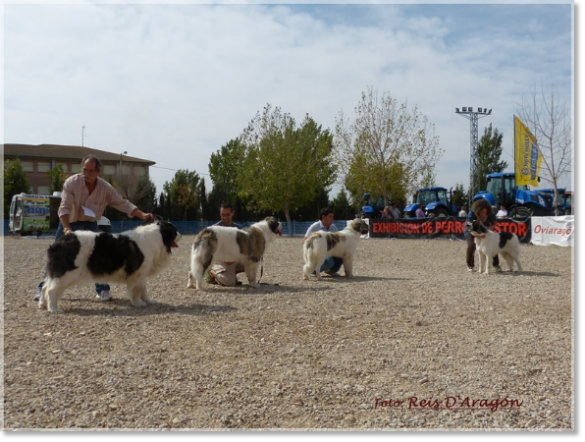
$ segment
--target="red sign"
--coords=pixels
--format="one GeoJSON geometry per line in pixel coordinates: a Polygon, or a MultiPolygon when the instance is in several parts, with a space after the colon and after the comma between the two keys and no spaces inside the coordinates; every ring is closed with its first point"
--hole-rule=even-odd
{"type": "MultiPolygon", "coordinates": [[[[374,219],[370,220],[370,237],[377,238],[417,238],[426,239],[440,237],[465,239],[465,229],[466,219],[462,218],[448,217],[449,218],[437,217],[435,218],[421,218],[390,220],[386,219],[374,219]]],[[[507,219],[498,219],[495,229],[496,232],[509,232],[518,236],[521,242],[525,243],[530,241],[530,220],[522,222],[506,218],[507,219]]]]}

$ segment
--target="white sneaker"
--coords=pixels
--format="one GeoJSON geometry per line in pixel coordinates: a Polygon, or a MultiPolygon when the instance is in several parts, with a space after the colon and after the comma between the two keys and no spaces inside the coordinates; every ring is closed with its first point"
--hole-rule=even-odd
{"type": "Polygon", "coordinates": [[[102,301],[107,301],[112,299],[112,297],[109,291],[107,290],[103,290],[103,291],[97,294],[96,293],[96,298],[101,300],[102,301]]]}
{"type": "Polygon", "coordinates": [[[474,272],[474,268],[472,267],[467,266],[469,267],[466,269],[470,272],[474,272]]]}

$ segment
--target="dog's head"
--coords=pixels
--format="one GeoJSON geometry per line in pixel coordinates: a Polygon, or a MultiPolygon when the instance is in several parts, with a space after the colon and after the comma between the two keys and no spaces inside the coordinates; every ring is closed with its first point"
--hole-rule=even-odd
{"type": "Polygon", "coordinates": [[[369,233],[369,226],[367,222],[364,219],[360,218],[356,218],[350,222],[349,227],[356,231],[360,233],[360,235],[369,233]]]}
{"type": "Polygon", "coordinates": [[[466,229],[471,235],[476,236],[485,236],[488,230],[483,224],[483,223],[477,220],[475,220],[466,223],[466,229]]]}
{"type": "Polygon", "coordinates": [[[266,217],[264,221],[265,221],[272,232],[277,235],[282,236],[282,224],[276,217],[268,216],[270,217],[266,217]]]}
{"type": "Polygon", "coordinates": [[[171,253],[171,248],[179,247],[178,244],[182,236],[177,230],[175,226],[172,223],[160,220],[156,220],[155,223],[159,228],[163,239],[163,243],[166,248],[168,253],[171,253]]]}

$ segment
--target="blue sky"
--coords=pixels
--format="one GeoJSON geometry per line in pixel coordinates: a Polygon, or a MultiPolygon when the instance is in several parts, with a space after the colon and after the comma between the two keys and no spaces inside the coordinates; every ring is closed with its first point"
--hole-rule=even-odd
{"type": "MultiPolygon", "coordinates": [[[[239,136],[252,118],[269,102],[301,121],[306,113],[333,132],[340,111],[351,117],[363,91],[371,87],[418,108],[434,125],[445,153],[436,170],[438,186],[452,187],[469,182],[469,122],[454,113],[456,107],[471,106],[493,108],[492,115],[479,120],[479,136],[490,123],[504,134],[504,160],[513,163],[513,116],[530,87],[553,85],[565,102],[572,103],[572,5],[568,2],[522,2],[512,5],[501,2],[486,4],[428,2],[424,4],[388,2],[384,4],[263,4],[259,2],[235,5],[182,3],[174,5],[108,2],[69,2],[65,4],[4,4],[4,143],[81,144],[83,125],[85,146],[157,161],[151,175],[159,192],[177,169],[192,169],[208,179],[209,156],[230,140],[239,136]]],[[[562,184],[573,188],[569,176],[562,184]]]]}

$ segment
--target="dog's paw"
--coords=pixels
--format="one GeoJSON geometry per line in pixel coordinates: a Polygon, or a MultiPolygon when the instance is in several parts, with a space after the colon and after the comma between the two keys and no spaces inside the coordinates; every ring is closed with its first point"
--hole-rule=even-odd
{"type": "Polygon", "coordinates": [[[156,300],[152,299],[148,298],[150,299],[146,299],[145,302],[150,305],[155,305],[159,303],[156,300]]]}
{"type": "Polygon", "coordinates": [[[47,310],[52,313],[64,313],[64,310],[57,308],[53,308],[49,307],[47,310]]]}
{"type": "Polygon", "coordinates": [[[147,305],[144,301],[140,300],[136,300],[138,301],[132,301],[132,305],[136,307],[145,307],[147,305]]]}

